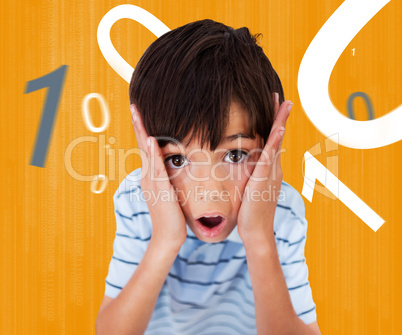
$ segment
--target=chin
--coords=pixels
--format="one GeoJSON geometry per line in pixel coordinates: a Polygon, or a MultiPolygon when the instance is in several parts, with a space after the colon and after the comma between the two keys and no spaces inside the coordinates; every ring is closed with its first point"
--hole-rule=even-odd
{"type": "Polygon", "coordinates": [[[221,236],[213,238],[207,238],[203,236],[197,236],[198,239],[204,242],[209,243],[218,243],[223,241],[228,237],[226,236],[221,236]]]}

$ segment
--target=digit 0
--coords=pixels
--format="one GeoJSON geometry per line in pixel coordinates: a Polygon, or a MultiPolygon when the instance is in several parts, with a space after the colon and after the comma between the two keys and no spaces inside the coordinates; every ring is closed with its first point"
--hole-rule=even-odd
{"type": "Polygon", "coordinates": [[[103,175],[99,175],[95,176],[91,183],[91,191],[96,194],[98,194],[102,193],[105,189],[108,182],[108,180],[107,176],[103,175]],[[100,184],[100,187],[98,188],[97,189],[97,184],[100,184]]]}
{"type": "Polygon", "coordinates": [[[107,128],[109,124],[109,113],[106,102],[105,101],[102,95],[98,93],[90,93],[85,96],[82,102],[82,111],[84,122],[88,129],[92,132],[99,133],[107,129],[107,128]],[[97,99],[100,105],[103,117],[101,126],[97,127],[94,126],[90,117],[89,112],[89,107],[88,107],[90,99],[97,99]]]}

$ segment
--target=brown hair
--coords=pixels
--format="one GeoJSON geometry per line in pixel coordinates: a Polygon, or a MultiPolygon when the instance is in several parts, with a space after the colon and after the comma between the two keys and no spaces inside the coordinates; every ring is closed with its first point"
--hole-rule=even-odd
{"type": "MultiPolygon", "coordinates": [[[[201,147],[208,142],[210,150],[214,151],[221,141],[226,130],[231,102],[236,100],[249,114],[249,135],[254,138],[257,132],[266,141],[272,126],[274,117],[274,105],[272,93],[278,91],[280,103],[284,101],[283,89],[279,78],[262,49],[257,43],[257,39],[261,34],[251,35],[247,27],[235,29],[209,19],[205,19],[186,24],[162,35],[148,47],[137,64],[130,83],[129,90],[130,104],[135,104],[142,117],[147,134],[157,138],[161,136],[175,139],[187,146],[196,135],[201,147]],[[189,138],[188,143],[182,143],[188,134],[189,138]]],[[[170,140],[158,140],[159,146],[164,147],[170,140]]]]}

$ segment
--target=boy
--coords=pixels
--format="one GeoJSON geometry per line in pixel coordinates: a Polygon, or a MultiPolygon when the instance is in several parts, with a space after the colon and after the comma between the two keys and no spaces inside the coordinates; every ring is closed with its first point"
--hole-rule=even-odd
{"type": "Polygon", "coordinates": [[[288,184],[283,182],[279,156],[286,121],[291,108],[291,101],[285,101],[280,81],[269,61],[247,28],[234,29],[212,20],[199,20],[168,32],[151,44],[139,61],[130,84],[130,102],[134,129],[141,155],[142,167],[129,174],[114,195],[117,229],[104,298],[99,311],[96,328],[99,334],[320,334],[304,256],[307,225],[302,197],[288,184]]]}

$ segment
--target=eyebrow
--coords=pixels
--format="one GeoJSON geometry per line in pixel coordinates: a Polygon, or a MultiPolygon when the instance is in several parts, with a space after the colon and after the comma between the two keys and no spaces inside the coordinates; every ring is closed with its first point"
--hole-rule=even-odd
{"type": "MultiPolygon", "coordinates": [[[[241,133],[236,133],[238,134],[233,134],[228,136],[223,139],[222,143],[231,142],[239,138],[252,139],[253,139],[253,137],[247,134],[241,133]]],[[[164,140],[168,143],[165,144],[170,144],[176,147],[177,147],[177,143],[173,140],[169,139],[164,140]]]]}
{"type": "Polygon", "coordinates": [[[252,137],[250,135],[241,133],[237,133],[237,134],[230,135],[226,137],[223,141],[224,142],[231,142],[237,139],[237,138],[241,138],[252,139],[252,137]]]}

